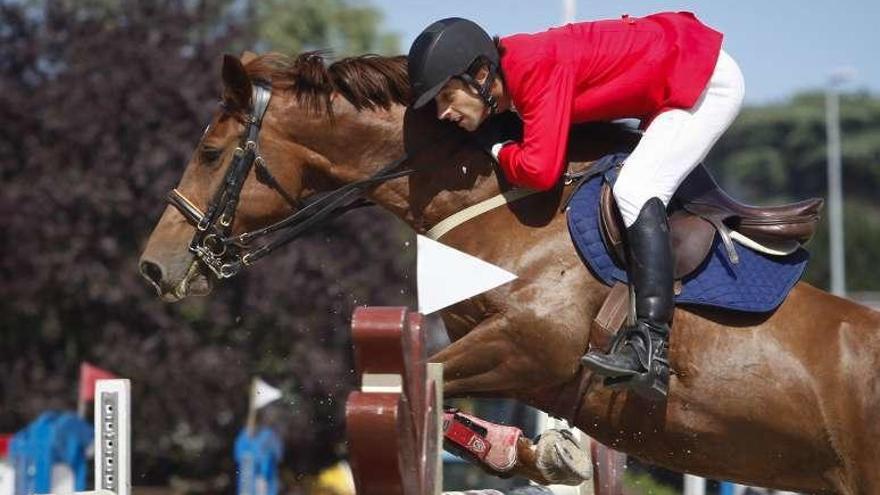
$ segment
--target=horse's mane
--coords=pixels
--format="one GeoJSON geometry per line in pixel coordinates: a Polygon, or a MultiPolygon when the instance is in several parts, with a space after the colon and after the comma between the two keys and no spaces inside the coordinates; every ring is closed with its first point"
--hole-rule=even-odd
{"type": "Polygon", "coordinates": [[[365,110],[388,109],[394,104],[408,104],[410,96],[405,56],[388,57],[371,54],[345,58],[327,65],[322,51],[311,51],[293,57],[275,53],[262,55],[248,62],[245,67],[251,79],[270,82],[273,89],[293,91],[302,105],[314,112],[323,112],[332,117],[331,93],[337,92],[346,98],[358,111],[365,110]]]}

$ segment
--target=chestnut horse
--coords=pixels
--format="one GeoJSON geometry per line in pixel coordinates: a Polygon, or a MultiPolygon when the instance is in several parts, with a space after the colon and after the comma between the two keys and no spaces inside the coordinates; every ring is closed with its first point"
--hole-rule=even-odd
{"type": "MultiPolygon", "coordinates": [[[[608,290],[585,267],[572,244],[560,205],[570,188],[560,187],[499,207],[462,224],[443,237],[441,242],[518,274],[517,280],[444,310],[443,317],[453,343],[431,358],[444,364],[447,395],[513,398],[563,418],[603,443],[653,464],[678,471],[759,486],[814,493],[880,494],[880,384],[876,377],[880,361],[880,313],[799,282],[778,311],[761,316],[683,307],[677,308],[671,335],[670,359],[673,371],[666,403],[649,403],[630,393],[608,391],[597,378],[582,387],[579,359],[587,348],[590,324],[608,290]]],[[[271,96],[259,136],[259,152],[276,183],[260,179],[252,169],[245,179],[231,232],[250,231],[288,216],[300,200],[366,178],[402,156],[415,173],[369,187],[366,196],[422,233],[457,211],[496,195],[507,186],[497,174],[489,156],[468,142],[466,134],[425,112],[408,110],[405,59],[367,56],[341,60],[327,67],[316,53],[295,57],[247,55],[242,59],[226,56],[223,69],[224,103],[205,132],[178,185],[179,192],[204,212],[221,183],[246,125],[255,81],[271,82],[271,96]]],[[[168,206],[150,237],[140,262],[141,270],[166,301],[209,293],[214,276],[188,249],[195,230],[179,210],[168,206]]],[[[587,162],[613,150],[633,145],[633,134],[607,125],[573,130],[572,162],[587,162]]],[[[523,464],[518,473],[534,474],[523,464]]]]}

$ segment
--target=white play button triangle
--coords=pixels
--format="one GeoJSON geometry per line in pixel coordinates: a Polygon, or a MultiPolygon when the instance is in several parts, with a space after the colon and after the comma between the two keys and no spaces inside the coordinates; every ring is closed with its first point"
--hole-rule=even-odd
{"type": "Polygon", "coordinates": [[[419,313],[429,314],[507,283],[517,278],[517,276],[494,265],[420,235],[417,238],[417,285],[419,313]]]}
{"type": "Polygon", "coordinates": [[[278,389],[268,384],[258,377],[253,379],[253,400],[255,409],[259,409],[282,397],[282,392],[278,389]]]}

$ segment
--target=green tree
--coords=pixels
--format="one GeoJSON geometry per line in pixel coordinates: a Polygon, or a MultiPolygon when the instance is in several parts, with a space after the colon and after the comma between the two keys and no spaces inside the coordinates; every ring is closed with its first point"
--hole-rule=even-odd
{"type": "MultiPolygon", "coordinates": [[[[825,197],[827,193],[826,166],[826,138],[824,96],[819,93],[805,93],[779,104],[747,108],[716,146],[707,160],[727,189],[737,197],[759,204],[770,204],[816,196],[825,197]]],[[[842,154],[846,220],[845,229],[848,289],[856,291],[880,290],[880,277],[876,268],[880,262],[880,194],[880,99],[868,94],[852,94],[841,97],[842,154]]],[[[822,288],[829,285],[827,220],[823,220],[816,237],[809,246],[813,255],[806,279],[822,288]]]]}
{"type": "Polygon", "coordinates": [[[325,0],[318,2],[307,0],[264,0],[254,2],[252,8],[257,20],[256,38],[266,49],[286,53],[295,53],[307,50],[326,49],[339,56],[367,53],[396,54],[399,50],[399,43],[397,34],[380,31],[382,17],[381,12],[373,6],[352,0],[325,0]]]}

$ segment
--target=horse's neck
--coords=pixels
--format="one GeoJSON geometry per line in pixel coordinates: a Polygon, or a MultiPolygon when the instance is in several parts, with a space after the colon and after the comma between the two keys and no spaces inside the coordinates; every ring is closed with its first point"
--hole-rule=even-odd
{"type": "Polygon", "coordinates": [[[351,116],[354,120],[347,123],[334,133],[336,144],[328,147],[327,153],[332,153],[338,179],[347,182],[366,178],[403,156],[407,157],[402,166],[416,169],[415,173],[408,177],[392,180],[369,192],[370,199],[402,219],[418,232],[423,232],[454,213],[500,193],[500,188],[491,157],[469,143],[466,136],[424,113],[408,111],[403,106],[397,106],[388,111],[373,112],[363,111],[351,116]],[[359,136],[352,141],[351,134],[359,136]]]}

